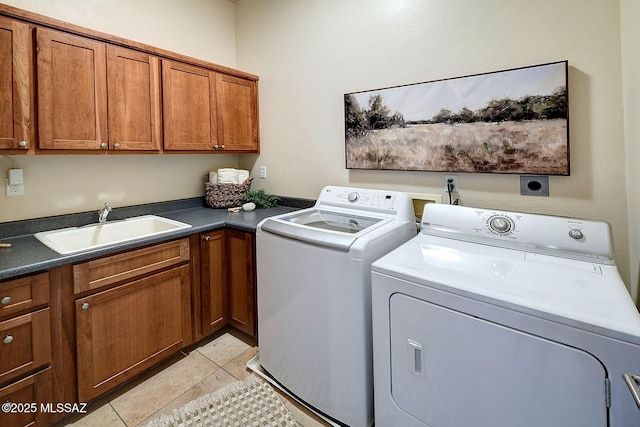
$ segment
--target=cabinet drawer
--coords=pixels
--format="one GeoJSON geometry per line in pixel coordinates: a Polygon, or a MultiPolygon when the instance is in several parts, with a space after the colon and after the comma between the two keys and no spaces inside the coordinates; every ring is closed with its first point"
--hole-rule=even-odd
{"type": "Polygon", "coordinates": [[[129,279],[174,265],[189,261],[189,246],[188,239],[181,240],[160,244],[154,246],[119,254],[90,261],[80,264],[74,265],[74,293],[78,294],[129,279]]]}
{"type": "Polygon", "coordinates": [[[0,389],[0,402],[10,402],[17,405],[9,408],[11,412],[0,411],[0,425],[7,427],[40,426],[44,426],[48,424],[50,414],[45,411],[41,411],[41,404],[46,405],[51,405],[53,401],[52,377],[51,368],[49,367],[35,374],[1,388],[0,389]],[[18,409],[18,404],[27,404],[27,407],[23,406],[18,409]]]}
{"type": "Polygon", "coordinates": [[[48,273],[41,273],[41,274],[8,281],[0,283],[0,318],[12,314],[41,305],[45,304],[49,302],[49,280],[48,273]]]}
{"type": "Polygon", "coordinates": [[[51,360],[51,349],[49,307],[41,310],[0,322],[0,383],[8,381],[37,368],[50,364],[51,360]]]}

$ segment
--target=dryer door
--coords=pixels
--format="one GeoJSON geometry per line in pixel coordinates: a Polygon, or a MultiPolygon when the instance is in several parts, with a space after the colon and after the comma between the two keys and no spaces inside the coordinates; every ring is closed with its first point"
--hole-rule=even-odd
{"type": "Polygon", "coordinates": [[[600,361],[584,351],[499,325],[402,294],[393,294],[390,301],[391,353],[391,385],[393,399],[401,409],[431,427],[455,427],[466,426],[485,427],[566,426],[601,427],[608,426],[605,383],[606,373],[600,361]]]}

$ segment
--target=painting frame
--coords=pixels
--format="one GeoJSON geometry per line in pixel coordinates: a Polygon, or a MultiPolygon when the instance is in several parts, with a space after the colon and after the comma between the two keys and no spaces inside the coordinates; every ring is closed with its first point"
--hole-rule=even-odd
{"type": "Polygon", "coordinates": [[[570,176],[568,60],[510,69],[344,94],[345,134],[345,163],[347,169],[444,172],[457,172],[570,176]]]}

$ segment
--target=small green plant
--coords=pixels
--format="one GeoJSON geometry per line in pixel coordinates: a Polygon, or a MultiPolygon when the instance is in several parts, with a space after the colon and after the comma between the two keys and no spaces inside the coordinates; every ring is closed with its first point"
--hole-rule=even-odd
{"type": "Polygon", "coordinates": [[[268,194],[262,189],[258,190],[248,190],[246,194],[242,197],[242,202],[245,203],[253,202],[259,208],[267,208],[276,206],[280,200],[280,198],[274,195],[268,194]]]}

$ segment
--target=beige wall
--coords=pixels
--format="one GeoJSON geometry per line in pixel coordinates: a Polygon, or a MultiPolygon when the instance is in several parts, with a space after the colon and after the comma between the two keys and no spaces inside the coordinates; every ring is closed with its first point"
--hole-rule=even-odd
{"type": "MultiPolygon", "coordinates": [[[[203,180],[207,171],[227,166],[237,167],[238,155],[135,155],[12,156],[15,166],[24,169],[25,196],[7,197],[4,188],[0,193],[0,221],[8,221],[99,209],[108,200],[114,207],[200,196],[204,194],[203,180]]],[[[153,8],[148,0],[0,0],[6,4],[79,25],[230,67],[235,67],[235,6],[226,0],[153,1],[153,8]]],[[[0,156],[0,176],[5,177],[11,163],[0,156]]]]}
{"type": "Polygon", "coordinates": [[[623,86],[625,134],[626,148],[627,185],[629,227],[629,251],[631,270],[631,277],[630,282],[637,290],[640,285],[639,271],[640,267],[640,122],[640,114],[640,46],[638,42],[640,38],[640,3],[636,0],[621,0],[623,86]]]}
{"type": "Polygon", "coordinates": [[[9,5],[95,30],[118,36],[230,67],[235,67],[235,5],[227,0],[72,0],[1,0],[0,2],[9,5]]]}
{"type": "MultiPolygon", "coordinates": [[[[268,180],[256,180],[254,186],[273,193],[315,198],[323,185],[332,184],[442,193],[443,173],[374,171],[347,171],[344,167],[343,93],[458,76],[567,59],[570,65],[571,177],[550,177],[551,197],[520,197],[518,176],[459,174],[462,204],[602,219],[612,223],[620,271],[635,297],[637,293],[640,258],[639,225],[633,219],[640,219],[640,173],[635,164],[640,157],[640,133],[638,83],[640,69],[637,40],[640,17],[636,0],[539,0],[433,1],[407,0],[241,0],[234,4],[226,0],[155,1],[150,9],[148,0],[3,0],[6,4],[260,75],[261,155],[67,156],[13,157],[16,164],[24,169],[27,195],[8,199],[0,191],[0,222],[97,208],[106,200],[125,205],[202,195],[201,177],[208,169],[238,165],[253,168],[268,166],[268,180]]],[[[5,177],[9,162],[0,157],[0,174],[5,177]]]]}
{"type": "Polygon", "coordinates": [[[611,0],[584,1],[580,0],[487,0],[483,1],[419,0],[269,0],[240,0],[236,6],[237,67],[260,74],[261,155],[241,159],[241,164],[249,167],[268,166],[268,179],[254,183],[272,192],[315,198],[323,185],[332,184],[395,189],[416,192],[443,193],[444,173],[345,170],[344,154],[343,93],[466,75],[562,60],[569,60],[571,159],[571,177],[550,177],[550,197],[519,196],[519,176],[480,174],[457,174],[463,205],[500,208],[607,220],[613,227],[619,268],[626,283],[630,284],[628,209],[626,193],[619,2],[611,0]]]}

